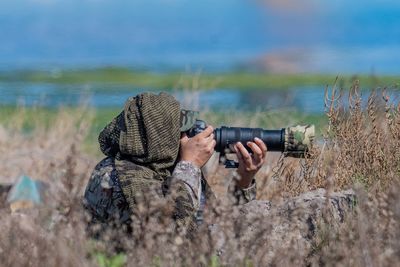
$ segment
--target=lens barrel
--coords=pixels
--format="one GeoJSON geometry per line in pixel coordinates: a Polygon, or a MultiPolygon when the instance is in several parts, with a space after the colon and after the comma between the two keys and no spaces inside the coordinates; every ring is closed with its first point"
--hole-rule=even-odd
{"type": "MultiPolygon", "coordinates": [[[[260,138],[266,144],[268,151],[275,151],[284,153],[284,156],[300,158],[305,156],[313,142],[315,135],[315,129],[314,125],[298,125],[285,128],[278,130],[265,130],[261,128],[251,128],[231,127],[223,126],[214,130],[214,138],[216,142],[215,150],[223,154],[232,152],[232,145],[240,141],[250,153],[252,150],[247,146],[247,142],[251,141],[253,142],[256,137],[260,138]]],[[[194,126],[186,132],[189,137],[193,137],[205,130],[207,126],[205,122],[201,120],[196,120],[194,126]]]]}
{"type": "Polygon", "coordinates": [[[248,151],[252,150],[247,146],[247,142],[251,141],[254,142],[254,138],[257,137],[264,141],[269,151],[276,151],[283,152],[285,147],[285,129],[277,130],[265,130],[261,128],[251,128],[229,127],[223,126],[214,130],[214,137],[216,141],[215,151],[225,153],[227,149],[230,149],[230,145],[232,145],[238,142],[242,143],[248,151]]]}

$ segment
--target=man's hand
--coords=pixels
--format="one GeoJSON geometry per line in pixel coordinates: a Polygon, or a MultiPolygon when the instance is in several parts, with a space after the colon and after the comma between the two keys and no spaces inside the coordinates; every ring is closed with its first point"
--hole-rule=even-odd
{"type": "Polygon", "coordinates": [[[216,143],[213,132],[214,130],[212,126],[208,126],[204,131],[191,138],[187,137],[184,133],[180,141],[180,154],[181,160],[186,161],[192,162],[196,166],[200,168],[207,162],[213,153],[216,143]]]}
{"type": "Polygon", "coordinates": [[[253,178],[258,171],[264,163],[265,158],[267,150],[265,143],[259,138],[255,138],[253,142],[248,142],[247,145],[251,149],[253,153],[251,154],[247,151],[243,144],[239,142],[234,145],[235,152],[238,158],[239,164],[237,171],[240,176],[239,180],[237,182],[237,186],[240,188],[247,188],[250,184],[253,178]]]}

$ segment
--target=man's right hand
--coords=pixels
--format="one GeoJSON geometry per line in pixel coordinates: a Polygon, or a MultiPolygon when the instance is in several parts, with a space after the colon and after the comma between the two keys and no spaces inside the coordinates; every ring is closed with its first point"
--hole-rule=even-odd
{"type": "Polygon", "coordinates": [[[180,159],[183,161],[187,161],[192,162],[196,166],[200,168],[209,160],[213,153],[216,142],[214,139],[214,133],[213,135],[214,130],[212,126],[208,126],[204,131],[191,138],[187,137],[187,135],[183,134],[180,141],[180,159]]]}

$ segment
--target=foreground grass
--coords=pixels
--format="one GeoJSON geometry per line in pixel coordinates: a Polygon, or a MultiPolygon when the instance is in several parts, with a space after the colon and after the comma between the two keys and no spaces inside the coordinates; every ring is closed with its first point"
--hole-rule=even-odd
{"type": "MultiPolygon", "coordinates": [[[[3,266],[120,266],[124,264],[128,266],[397,266],[400,259],[400,210],[399,205],[400,175],[400,117],[398,99],[382,98],[381,94],[372,95],[367,107],[362,107],[356,93],[345,97],[351,100],[349,106],[343,107],[344,100],[333,104],[328,113],[328,129],[324,144],[316,148],[314,157],[292,161],[284,160],[276,170],[264,168],[257,179],[260,188],[275,185],[264,181],[275,182],[276,189],[285,197],[295,196],[302,192],[322,187],[330,191],[352,188],[356,192],[357,202],[353,212],[343,215],[339,223],[324,216],[311,230],[310,245],[299,243],[299,238],[308,230],[296,227],[296,222],[305,217],[300,208],[288,222],[294,226],[279,239],[271,238],[272,234],[278,231],[283,222],[281,214],[271,215],[268,220],[261,216],[252,217],[252,224],[256,225],[255,237],[246,241],[246,230],[250,224],[241,217],[238,210],[219,206],[208,206],[209,211],[215,211],[213,219],[228,231],[220,231],[226,243],[223,253],[216,257],[217,235],[210,234],[207,227],[202,228],[196,238],[190,239],[173,231],[170,226],[170,217],[163,216],[155,198],[138,205],[139,218],[134,221],[133,233],[127,236],[125,231],[105,232],[104,242],[97,242],[87,236],[87,220],[82,209],[82,192],[97,160],[82,151],[88,139],[94,140],[100,128],[119,112],[119,110],[97,110],[85,108],[64,108],[57,110],[38,108],[4,107],[0,109],[0,177],[18,177],[22,172],[47,182],[49,198],[42,207],[20,214],[11,214],[6,202],[0,202],[0,249],[0,261],[3,266]],[[114,245],[123,246],[125,255],[113,250],[114,245]]],[[[246,113],[235,111],[219,114],[203,110],[202,116],[209,122],[217,125],[221,123],[246,126],[281,127],[294,121],[319,119],[289,111],[246,113]]],[[[279,165],[269,161],[270,166],[279,165]]]]}
{"type": "MultiPolygon", "coordinates": [[[[287,89],[298,86],[325,86],[333,83],[339,74],[277,74],[259,73],[239,72],[217,73],[181,73],[177,72],[159,73],[139,71],[126,68],[114,67],[106,67],[94,69],[73,69],[45,71],[33,70],[6,72],[0,73],[0,82],[19,82],[42,83],[65,84],[111,84],[130,85],[145,88],[156,88],[161,90],[165,90],[189,88],[199,88],[203,89],[218,88],[231,88],[244,90],[263,89],[261,90],[283,89],[287,89]]],[[[339,75],[339,85],[343,87],[349,87],[356,78],[362,81],[361,87],[373,88],[378,85],[383,86],[392,86],[400,83],[400,76],[383,76],[367,75],[339,75]]]]}

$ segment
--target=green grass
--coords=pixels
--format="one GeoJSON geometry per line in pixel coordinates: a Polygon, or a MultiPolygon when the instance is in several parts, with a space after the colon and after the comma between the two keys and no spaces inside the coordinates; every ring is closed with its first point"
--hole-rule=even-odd
{"type": "MultiPolygon", "coordinates": [[[[289,110],[255,111],[220,111],[216,112],[212,111],[204,111],[200,113],[201,118],[215,127],[226,126],[257,127],[269,129],[277,129],[298,124],[315,124],[318,136],[327,122],[325,115],[311,114],[304,114],[294,111],[289,110]]],[[[28,135],[34,132],[35,128],[40,127],[49,130],[58,118],[58,109],[38,107],[30,107],[0,106],[0,124],[7,128],[19,130],[28,135]]],[[[111,120],[122,111],[117,108],[104,108],[98,109],[92,108],[70,107],[61,108],[74,118],[78,118],[77,123],[84,121],[89,123],[90,127],[82,148],[87,153],[94,156],[100,157],[101,153],[98,147],[97,139],[100,132],[111,120]]]]}
{"type": "Polygon", "coordinates": [[[96,255],[95,253],[95,257],[99,267],[121,267],[126,265],[127,259],[126,255],[121,253],[122,254],[118,254],[111,257],[106,256],[106,255],[101,253],[97,253],[96,255]]]}
{"type": "MultiPolygon", "coordinates": [[[[287,89],[297,86],[321,86],[332,85],[339,74],[275,74],[240,72],[218,73],[181,73],[177,72],[159,73],[140,71],[126,68],[116,67],[103,67],[105,68],[87,69],[69,69],[53,71],[27,70],[22,71],[4,72],[0,73],[0,82],[20,82],[41,83],[64,84],[108,84],[131,85],[136,87],[149,88],[154,88],[162,90],[181,89],[190,89],[231,88],[243,90],[249,90],[260,89],[264,90],[279,89],[287,89]]],[[[351,75],[340,75],[338,81],[339,86],[348,88],[355,79],[362,80],[361,87],[390,86],[390,87],[400,83],[400,76],[381,76],[361,75],[357,76],[351,75]]],[[[127,86],[124,90],[131,90],[127,86]]],[[[107,88],[103,90],[111,90],[107,88]]]]}

